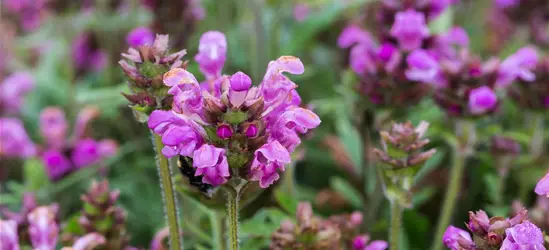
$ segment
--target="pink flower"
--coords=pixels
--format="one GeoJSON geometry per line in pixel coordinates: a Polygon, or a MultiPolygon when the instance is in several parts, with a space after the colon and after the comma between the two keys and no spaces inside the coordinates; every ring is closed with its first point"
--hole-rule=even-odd
{"type": "Polygon", "coordinates": [[[265,102],[265,106],[268,111],[272,111],[279,105],[286,100],[288,100],[291,91],[298,87],[296,84],[283,74],[283,73],[287,72],[291,74],[302,74],[304,71],[304,66],[300,59],[292,56],[283,56],[274,61],[269,62],[266,73],[260,86],[260,90],[265,102]]]}
{"type": "Polygon", "coordinates": [[[46,170],[46,172],[50,180],[55,181],[60,179],[68,174],[73,170],[73,166],[69,159],[62,153],[56,150],[49,150],[41,154],[42,161],[46,170]]]}
{"type": "Polygon", "coordinates": [[[28,93],[33,89],[35,84],[33,76],[27,72],[17,72],[8,76],[0,85],[0,112],[4,112],[10,114],[15,114],[19,113],[24,101],[24,96],[28,93]]]}
{"type": "Polygon", "coordinates": [[[497,96],[493,90],[486,86],[483,86],[472,90],[469,95],[469,104],[468,102],[469,111],[473,114],[479,115],[488,112],[492,110],[496,107],[497,103],[497,96]]]}
{"type": "Polygon", "coordinates": [[[531,81],[535,80],[535,75],[532,71],[536,66],[538,59],[537,51],[530,47],[526,47],[520,49],[514,54],[510,56],[505,60],[501,64],[499,68],[498,74],[498,78],[496,84],[499,87],[505,87],[509,85],[518,78],[524,81],[531,81]]]}
{"type": "Polygon", "coordinates": [[[246,100],[247,95],[249,90],[252,85],[252,81],[250,77],[244,73],[239,71],[231,76],[230,79],[229,98],[230,101],[233,106],[238,107],[243,104],[246,100]]]}
{"type": "Polygon", "coordinates": [[[173,106],[174,110],[180,113],[193,114],[200,116],[202,112],[203,103],[203,99],[200,86],[194,75],[183,69],[178,68],[171,70],[164,75],[163,81],[167,86],[171,87],[168,93],[174,95],[174,99],[173,106]]]}
{"type": "Polygon", "coordinates": [[[28,215],[29,227],[29,233],[31,242],[34,249],[43,250],[54,250],[56,246],[58,234],[59,234],[59,227],[56,221],[56,216],[58,209],[58,205],[53,205],[49,206],[42,206],[35,209],[28,215]]]}
{"type": "Polygon", "coordinates": [[[77,142],[72,152],[71,159],[74,164],[76,168],[81,168],[91,166],[98,163],[100,159],[100,157],[97,140],[89,139],[85,139],[77,142]]]}
{"type": "Polygon", "coordinates": [[[299,22],[302,22],[308,17],[310,10],[309,6],[306,4],[296,4],[293,12],[295,20],[299,22]]]}
{"type": "Polygon", "coordinates": [[[40,131],[42,136],[45,140],[46,144],[51,148],[60,149],[64,146],[67,135],[68,126],[69,126],[66,120],[64,111],[58,107],[49,107],[42,110],[40,114],[40,131]]]}
{"type": "Polygon", "coordinates": [[[21,121],[15,118],[0,118],[0,156],[15,157],[25,158],[29,158],[35,155],[37,150],[33,142],[31,141],[26,132],[21,121]]]}
{"type": "Polygon", "coordinates": [[[201,72],[205,75],[207,79],[214,79],[220,76],[226,59],[227,47],[227,42],[224,34],[218,31],[208,31],[201,36],[199,44],[199,53],[195,57],[195,59],[198,63],[200,67],[201,72]]]}
{"type": "Polygon", "coordinates": [[[0,244],[1,242],[0,249],[3,250],[19,250],[20,248],[19,243],[19,239],[17,230],[17,226],[18,226],[16,222],[12,220],[1,220],[0,218],[0,244]]]}
{"type": "Polygon", "coordinates": [[[395,17],[395,21],[390,31],[391,35],[397,39],[400,46],[402,50],[408,51],[412,51],[416,49],[421,47],[424,38],[428,37],[429,33],[429,30],[426,24],[424,14],[417,12],[412,9],[402,12],[398,12],[395,17]]]}
{"type": "Polygon", "coordinates": [[[446,230],[443,236],[443,242],[445,246],[452,250],[459,250],[463,249],[460,245],[459,241],[467,241],[472,242],[472,239],[470,234],[466,231],[459,228],[457,228],[453,226],[449,226],[446,230]]]}
{"type": "Polygon", "coordinates": [[[127,44],[132,47],[137,47],[147,45],[152,45],[154,41],[155,36],[154,34],[149,28],[145,27],[138,27],[134,29],[127,35],[126,40],[127,44]]]}
{"type": "Polygon", "coordinates": [[[441,70],[438,62],[433,58],[424,50],[418,49],[409,54],[406,60],[408,65],[408,69],[405,73],[407,78],[414,81],[418,81],[424,83],[430,84],[438,88],[445,87],[447,84],[445,79],[441,75],[441,70]]]}
{"type": "Polygon", "coordinates": [[[548,197],[549,197],[549,171],[537,184],[535,188],[535,192],[539,195],[544,195],[548,197]]]}
{"type": "Polygon", "coordinates": [[[195,176],[203,175],[202,182],[216,186],[220,185],[226,182],[228,177],[230,177],[229,167],[225,153],[225,149],[218,148],[207,144],[205,144],[193,153],[193,165],[196,169],[195,176]]]}
{"type": "Polygon", "coordinates": [[[528,249],[545,250],[544,243],[543,235],[541,230],[536,226],[528,221],[526,221],[513,227],[505,230],[506,237],[500,249],[505,250],[524,249],[528,249]]]}
{"type": "Polygon", "coordinates": [[[166,249],[164,245],[163,244],[164,240],[169,237],[169,228],[166,227],[156,233],[151,244],[150,249],[153,250],[162,250],[166,249]]]}
{"type": "Polygon", "coordinates": [[[280,115],[275,123],[271,128],[272,138],[280,142],[289,152],[293,152],[297,146],[301,141],[299,138],[298,133],[302,134],[306,133],[310,129],[312,129],[320,125],[320,118],[316,114],[309,110],[303,108],[293,107],[285,111],[280,115]]]}
{"type": "Polygon", "coordinates": [[[251,166],[250,170],[251,180],[259,181],[260,187],[266,188],[272,184],[279,179],[279,175],[277,170],[285,171],[284,165],[290,163],[291,160],[289,152],[277,141],[271,141],[255,151],[254,155],[254,159],[251,166]]]}
{"type": "Polygon", "coordinates": [[[359,235],[354,238],[353,241],[352,245],[354,250],[384,250],[388,248],[388,243],[384,241],[379,240],[373,241],[368,244],[369,239],[371,238],[367,235],[359,235]]]}
{"type": "Polygon", "coordinates": [[[205,135],[204,129],[193,121],[184,116],[179,115],[172,111],[168,111],[156,110],[150,115],[148,123],[150,129],[151,129],[156,133],[162,136],[162,141],[165,146],[162,151],[165,156],[169,158],[176,156],[174,155],[192,156],[193,154],[204,142],[203,138],[205,135]]]}
{"type": "Polygon", "coordinates": [[[105,237],[98,233],[93,232],[95,233],[89,233],[83,236],[78,238],[73,245],[71,250],[83,250],[94,249],[95,247],[106,243],[106,241],[105,237]]]}
{"type": "Polygon", "coordinates": [[[356,24],[351,24],[344,29],[338,38],[337,45],[341,48],[348,48],[356,44],[363,44],[368,46],[372,46],[375,44],[370,33],[362,29],[356,24]]]}

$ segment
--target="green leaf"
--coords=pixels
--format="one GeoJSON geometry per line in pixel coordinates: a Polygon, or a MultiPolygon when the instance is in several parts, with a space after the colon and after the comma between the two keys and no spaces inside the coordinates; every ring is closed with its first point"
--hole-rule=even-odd
{"type": "Polygon", "coordinates": [[[64,233],[69,233],[73,235],[82,235],[85,233],[79,222],[79,221],[81,214],[78,212],[71,216],[66,222],[65,226],[63,230],[64,233]]]}
{"type": "MultiPolygon", "coordinates": [[[[288,216],[280,210],[272,208],[263,208],[256,213],[253,217],[246,221],[242,223],[240,230],[243,237],[257,237],[270,238],[272,233],[279,228],[281,223],[284,219],[288,219],[288,216]]],[[[259,247],[256,249],[260,249],[259,247]]]]}
{"type": "Polygon", "coordinates": [[[495,202],[497,197],[497,192],[498,192],[497,188],[498,184],[498,179],[499,177],[495,174],[485,174],[483,180],[485,184],[484,186],[487,188],[486,192],[484,192],[487,196],[487,197],[490,201],[495,202]]]}
{"type": "Polygon", "coordinates": [[[414,210],[405,210],[403,214],[403,228],[408,240],[406,241],[409,245],[408,248],[401,248],[404,249],[425,249],[425,246],[430,243],[428,237],[424,237],[431,232],[431,226],[428,217],[414,210]]]}
{"type": "Polygon", "coordinates": [[[430,186],[424,188],[419,191],[414,193],[412,198],[413,206],[416,207],[420,206],[431,199],[437,192],[437,189],[434,187],[430,186]]]}
{"type": "Polygon", "coordinates": [[[24,166],[25,186],[27,191],[38,191],[49,183],[48,178],[45,172],[45,168],[41,161],[37,159],[32,159],[25,161],[24,166]]]}
{"type": "Polygon", "coordinates": [[[298,201],[293,198],[289,193],[281,191],[282,190],[276,190],[275,193],[275,198],[280,206],[284,209],[287,213],[292,215],[295,214],[298,203],[298,201]]]}
{"type": "Polygon", "coordinates": [[[229,111],[223,116],[223,120],[229,123],[234,124],[239,124],[244,121],[248,118],[248,114],[246,112],[240,111],[229,111]]]}
{"type": "Polygon", "coordinates": [[[336,131],[346,151],[353,162],[355,167],[355,169],[359,170],[359,174],[361,171],[361,167],[363,163],[363,147],[360,134],[351,124],[349,120],[342,117],[336,120],[336,131]]]}
{"type": "Polygon", "coordinates": [[[359,209],[362,208],[362,204],[363,204],[361,196],[359,191],[354,188],[349,182],[342,178],[338,177],[332,177],[330,181],[330,186],[333,190],[337,192],[347,201],[355,208],[359,209]]]}

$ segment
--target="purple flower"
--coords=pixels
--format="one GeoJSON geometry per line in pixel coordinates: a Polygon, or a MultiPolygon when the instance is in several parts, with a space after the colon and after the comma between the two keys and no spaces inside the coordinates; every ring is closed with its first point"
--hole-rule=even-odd
{"type": "Polygon", "coordinates": [[[283,112],[278,118],[275,124],[271,128],[272,138],[279,141],[290,153],[294,151],[297,146],[301,141],[297,133],[305,134],[309,129],[317,127],[321,122],[320,118],[314,113],[312,111],[302,108],[297,107],[293,107],[283,112]]]}
{"type": "Polygon", "coordinates": [[[277,180],[279,179],[279,175],[277,170],[285,171],[284,165],[290,163],[291,160],[289,151],[277,141],[271,141],[255,151],[254,155],[254,159],[251,166],[250,171],[251,180],[258,181],[261,188],[267,188],[277,180]]]}
{"type": "Polygon", "coordinates": [[[490,219],[484,210],[480,210],[476,212],[469,212],[469,218],[470,220],[467,225],[468,227],[473,233],[481,235],[485,234],[489,230],[490,226],[490,219]]]}
{"type": "Polygon", "coordinates": [[[498,102],[496,94],[493,90],[486,86],[482,86],[470,91],[468,105],[470,113],[477,115],[485,113],[490,111],[494,109],[498,102]]]}
{"type": "Polygon", "coordinates": [[[341,48],[348,48],[355,44],[364,44],[369,46],[373,46],[374,44],[372,37],[370,33],[362,29],[356,24],[351,24],[344,29],[338,38],[337,45],[341,48]]]}
{"type": "Polygon", "coordinates": [[[459,27],[453,27],[447,32],[443,34],[436,36],[435,41],[434,48],[434,52],[440,57],[451,60],[458,60],[459,49],[468,48],[469,46],[469,36],[463,28],[459,27]]]}
{"type": "Polygon", "coordinates": [[[225,153],[225,149],[219,148],[206,144],[205,144],[193,153],[193,165],[196,169],[195,176],[203,175],[202,182],[216,186],[220,185],[226,182],[228,177],[230,177],[229,167],[225,153]]]}
{"type": "Polygon", "coordinates": [[[431,0],[430,3],[429,13],[428,15],[431,20],[434,18],[435,18],[444,12],[449,6],[449,5],[453,3],[453,0],[431,0]]]}
{"type": "Polygon", "coordinates": [[[31,91],[34,87],[34,78],[30,73],[26,72],[16,72],[7,77],[0,85],[0,112],[2,109],[6,113],[10,114],[14,114],[19,113],[23,102],[24,95],[31,91]]]}
{"type": "Polygon", "coordinates": [[[366,74],[370,73],[371,74],[376,73],[377,69],[375,58],[373,58],[373,52],[372,48],[365,44],[359,44],[351,48],[349,57],[351,69],[358,74],[366,74]]]}
{"type": "Polygon", "coordinates": [[[0,118],[0,156],[12,157],[29,158],[36,154],[36,148],[33,142],[31,141],[26,132],[21,121],[15,118],[0,118]]]}
{"type": "Polygon", "coordinates": [[[71,250],[82,250],[93,249],[98,246],[106,243],[106,241],[105,237],[98,233],[92,232],[94,233],[89,233],[83,236],[78,238],[73,245],[71,250]]]}
{"type": "Polygon", "coordinates": [[[429,34],[429,30],[425,22],[425,18],[424,14],[417,12],[412,9],[402,12],[398,12],[395,17],[395,21],[390,31],[391,35],[397,39],[400,46],[402,50],[408,51],[412,51],[416,49],[421,47],[424,38],[426,38],[429,34]]]}
{"type": "Polygon", "coordinates": [[[519,250],[524,249],[541,250],[545,250],[544,243],[543,235],[541,230],[536,226],[528,221],[526,221],[513,227],[505,230],[506,237],[500,249],[505,250],[519,250]]]}
{"type": "Polygon", "coordinates": [[[83,70],[100,71],[106,67],[107,61],[107,55],[105,52],[94,46],[93,39],[91,35],[87,33],[82,33],[76,37],[72,45],[72,56],[76,69],[83,70]]]}
{"type": "Polygon", "coordinates": [[[260,88],[262,94],[265,102],[265,107],[270,110],[274,110],[279,105],[290,97],[290,93],[298,86],[282,73],[286,72],[293,74],[302,74],[304,71],[304,66],[300,59],[292,56],[283,56],[269,63],[260,88]]]}
{"type": "Polygon", "coordinates": [[[384,250],[388,248],[388,243],[384,241],[379,240],[373,241],[368,244],[369,239],[369,235],[358,235],[360,236],[356,236],[353,240],[353,249],[356,250],[384,250]]]}
{"type": "Polygon", "coordinates": [[[1,241],[0,249],[3,250],[18,250],[20,249],[17,229],[17,224],[15,221],[11,220],[1,220],[0,218],[0,243],[1,241]]]}
{"type": "Polygon", "coordinates": [[[132,47],[138,47],[146,45],[152,45],[154,41],[155,35],[149,28],[145,27],[138,27],[134,29],[127,35],[126,40],[127,44],[132,47]]]}
{"type": "Polygon", "coordinates": [[[246,100],[247,95],[249,90],[252,85],[252,79],[244,73],[239,71],[231,76],[230,79],[229,98],[230,102],[234,107],[238,107],[243,104],[246,100]]]}
{"type": "Polygon", "coordinates": [[[502,9],[516,6],[517,5],[520,3],[520,0],[495,0],[495,3],[497,7],[502,9]]]}
{"type": "Polygon", "coordinates": [[[516,79],[518,78],[524,81],[531,81],[535,80],[535,75],[532,71],[536,66],[538,58],[536,50],[530,47],[526,47],[520,49],[514,54],[510,56],[505,60],[501,64],[499,68],[498,74],[498,78],[496,84],[499,87],[505,87],[512,83],[516,79]]]}
{"type": "Polygon", "coordinates": [[[296,4],[293,11],[294,16],[295,20],[299,22],[303,22],[308,16],[310,11],[310,7],[306,4],[302,3],[300,4],[296,4]]]}
{"type": "Polygon", "coordinates": [[[548,197],[549,197],[549,172],[541,179],[540,179],[535,188],[535,192],[539,195],[544,195],[548,197]]]}
{"type": "Polygon", "coordinates": [[[152,250],[162,250],[166,249],[163,243],[164,240],[169,237],[169,228],[166,227],[156,233],[151,243],[150,248],[152,250]]]}
{"type": "Polygon", "coordinates": [[[29,233],[31,242],[34,249],[43,250],[54,250],[56,246],[58,234],[59,234],[59,227],[56,221],[56,216],[58,209],[58,205],[52,205],[48,206],[42,206],[35,209],[28,215],[29,227],[29,233]]]}
{"type": "Polygon", "coordinates": [[[444,88],[447,84],[446,80],[441,76],[441,70],[439,65],[437,61],[430,56],[425,50],[418,49],[409,54],[406,60],[409,68],[405,71],[406,77],[410,80],[417,81],[430,84],[438,88],[444,88]]]}
{"type": "Polygon", "coordinates": [[[173,109],[179,113],[202,115],[203,99],[200,86],[194,75],[183,69],[178,68],[171,70],[164,75],[163,81],[167,86],[171,87],[168,93],[174,95],[173,109]]]}
{"type": "Polygon", "coordinates": [[[60,149],[64,146],[67,134],[68,124],[66,120],[64,111],[60,108],[56,107],[49,107],[42,110],[40,114],[40,131],[42,136],[45,140],[46,144],[51,148],[60,149]]]}
{"type": "Polygon", "coordinates": [[[444,245],[452,250],[459,250],[463,249],[458,241],[467,241],[472,242],[472,239],[470,234],[466,231],[459,228],[457,228],[453,226],[449,226],[446,230],[443,236],[443,241],[444,245]]]}
{"type": "Polygon", "coordinates": [[[118,150],[118,146],[117,142],[111,139],[105,139],[98,142],[98,151],[99,155],[102,159],[111,157],[115,155],[117,155],[116,154],[118,150]]]}
{"type": "Polygon", "coordinates": [[[205,75],[207,79],[214,79],[220,76],[226,59],[227,47],[227,42],[224,34],[218,31],[208,31],[201,36],[199,43],[199,53],[195,57],[195,59],[198,63],[200,67],[201,72],[205,75]]]}
{"type": "Polygon", "coordinates": [[[85,137],[85,134],[89,124],[92,120],[99,116],[99,110],[95,107],[90,106],[86,106],[79,112],[76,119],[76,123],[74,129],[74,138],[76,139],[80,139],[85,137]]]}
{"type": "Polygon", "coordinates": [[[97,140],[89,139],[85,139],[77,142],[72,152],[71,159],[74,164],[76,168],[81,168],[97,164],[100,159],[97,140]]]}
{"type": "Polygon", "coordinates": [[[162,141],[165,146],[162,151],[165,156],[169,158],[179,154],[185,156],[192,156],[194,152],[204,143],[203,137],[205,137],[205,133],[204,129],[193,121],[182,115],[177,114],[172,111],[155,110],[150,116],[148,122],[148,126],[156,133],[162,136],[162,141]]]}
{"type": "Polygon", "coordinates": [[[50,180],[55,181],[60,179],[69,173],[70,173],[73,168],[72,164],[68,158],[62,153],[56,150],[48,150],[42,154],[42,161],[46,169],[46,172],[50,180]]]}

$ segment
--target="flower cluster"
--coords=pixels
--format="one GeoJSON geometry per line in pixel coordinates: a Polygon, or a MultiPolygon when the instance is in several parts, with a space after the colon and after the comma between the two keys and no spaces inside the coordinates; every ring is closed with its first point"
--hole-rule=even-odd
{"type": "Polygon", "coordinates": [[[4,79],[0,85],[0,114],[15,114],[19,113],[22,105],[24,96],[31,91],[34,87],[34,78],[30,73],[26,72],[15,72],[4,79]]]}
{"type": "Polygon", "coordinates": [[[123,94],[132,105],[133,109],[140,114],[148,115],[154,109],[158,107],[169,109],[173,101],[173,97],[168,95],[162,80],[163,74],[169,70],[183,66],[183,61],[180,59],[186,54],[185,49],[172,54],[168,54],[168,47],[169,39],[168,35],[157,35],[151,44],[147,37],[148,33],[144,30],[134,30],[127,38],[129,45],[138,45],[140,46],[130,48],[127,53],[122,54],[125,60],[120,60],[119,63],[129,80],[129,84],[132,94],[123,94]]]}
{"type": "Polygon", "coordinates": [[[54,107],[48,107],[43,110],[40,115],[40,131],[44,141],[41,156],[47,174],[51,181],[55,181],[60,179],[69,174],[82,168],[97,164],[115,154],[117,150],[117,144],[113,140],[105,139],[98,141],[87,136],[86,130],[90,121],[98,115],[98,110],[91,107],[86,107],[80,111],[75,122],[73,135],[70,139],[67,134],[69,127],[65,117],[65,113],[60,108],[54,107]]]}
{"type": "Polygon", "coordinates": [[[359,235],[359,228],[362,221],[362,216],[358,211],[351,214],[339,215],[324,219],[314,216],[312,208],[309,203],[300,203],[297,208],[296,215],[296,224],[289,220],[282,221],[280,228],[272,234],[272,239],[270,249],[343,249],[344,246],[346,249],[363,250],[385,250],[388,246],[387,242],[381,241],[373,241],[368,244],[369,238],[367,235],[359,235]]]}
{"type": "Polygon", "coordinates": [[[241,72],[228,76],[221,73],[226,58],[227,44],[224,34],[215,30],[203,34],[200,40],[199,52],[195,57],[206,80],[200,84],[193,74],[181,68],[175,68],[164,74],[163,83],[169,87],[168,93],[173,95],[172,110],[155,110],[150,116],[148,122],[149,128],[162,137],[162,141],[165,146],[162,151],[166,157],[182,156],[191,157],[196,176],[203,176],[202,182],[216,186],[225,183],[232,177],[240,177],[254,181],[259,181],[259,185],[264,189],[279,179],[279,171],[284,171],[284,165],[290,162],[290,155],[301,142],[299,135],[304,133],[320,124],[320,118],[310,110],[299,107],[301,100],[295,89],[298,86],[282,73],[301,74],[305,70],[299,58],[284,56],[269,63],[266,73],[260,86],[252,86],[251,78],[241,72]]]}
{"type": "MultiPolygon", "coordinates": [[[[130,249],[128,244],[129,240],[129,236],[126,231],[126,214],[124,210],[116,205],[117,200],[119,196],[119,191],[109,191],[109,184],[106,180],[101,182],[92,182],[91,186],[87,193],[81,197],[84,203],[81,215],[78,221],[82,229],[84,234],[99,234],[104,240],[105,249],[130,249]]],[[[77,235],[73,232],[64,232],[62,237],[64,243],[76,243],[77,235]]],[[[77,232],[81,234],[82,232],[77,232]]]]}
{"type": "Polygon", "coordinates": [[[383,164],[382,175],[384,182],[385,194],[391,202],[399,202],[402,206],[407,207],[411,206],[411,187],[413,178],[426,161],[436,153],[436,149],[431,149],[425,152],[424,147],[429,143],[428,139],[423,138],[429,125],[427,122],[422,121],[416,128],[410,122],[402,123],[393,123],[389,131],[380,131],[382,150],[375,148],[374,152],[383,164]]]}
{"type": "MultiPolygon", "coordinates": [[[[374,105],[404,107],[415,104],[429,92],[429,87],[423,83],[423,79],[418,77],[413,71],[409,72],[408,68],[420,67],[425,68],[436,63],[432,61],[418,60],[417,56],[410,58],[410,53],[435,46],[435,36],[431,35],[427,25],[435,17],[444,11],[451,3],[447,0],[442,1],[383,1],[376,11],[380,29],[377,39],[373,39],[372,35],[354,24],[350,25],[343,31],[338,39],[338,46],[342,48],[351,48],[349,61],[351,68],[362,78],[357,90],[368,98],[374,105]]],[[[454,41],[446,41],[450,43],[454,41]]]]}
{"type": "Polygon", "coordinates": [[[442,239],[444,243],[449,249],[456,250],[479,250],[498,249],[502,250],[515,249],[534,249],[545,250],[542,231],[536,226],[527,220],[527,213],[524,209],[512,218],[495,217],[489,218],[484,211],[480,210],[477,212],[469,212],[470,221],[466,225],[469,230],[473,234],[474,240],[467,231],[451,226],[448,227],[442,239]]]}
{"type": "Polygon", "coordinates": [[[549,18],[547,17],[549,13],[549,8],[546,1],[542,0],[494,0],[495,9],[494,7],[494,15],[498,18],[494,18],[493,26],[494,25],[499,28],[499,24],[504,23],[508,25],[508,29],[512,31],[516,30],[517,26],[525,25],[529,28],[531,40],[539,46],[549,46],[549,33],[546,28],[549,23],[549,18]]]}

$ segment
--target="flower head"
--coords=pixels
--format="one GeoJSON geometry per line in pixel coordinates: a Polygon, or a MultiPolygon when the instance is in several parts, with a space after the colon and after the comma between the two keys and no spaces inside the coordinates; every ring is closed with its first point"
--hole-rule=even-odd
{"type": "Polygon", "coordinates": [[[395,16],[395,21],[390,31],[391,35],[397,39],[400,46],[402,50],[408,51],[412,51],[416,49],[421,47],[423,41],[429,34],[429,30],[427,26],[425,21],[425,17],[423,13],[416,12],[416,11],[411,9],[406,11],[397,13],[395,16]]]}
{"type": "Polygon", "coordinates": [[[26,132],[21,121],[15,118],[0,118],[0,156],[12,157],[27,158],[31,157],[35,155],[37,150],[33,142],[31,141],[26,132]]]}

